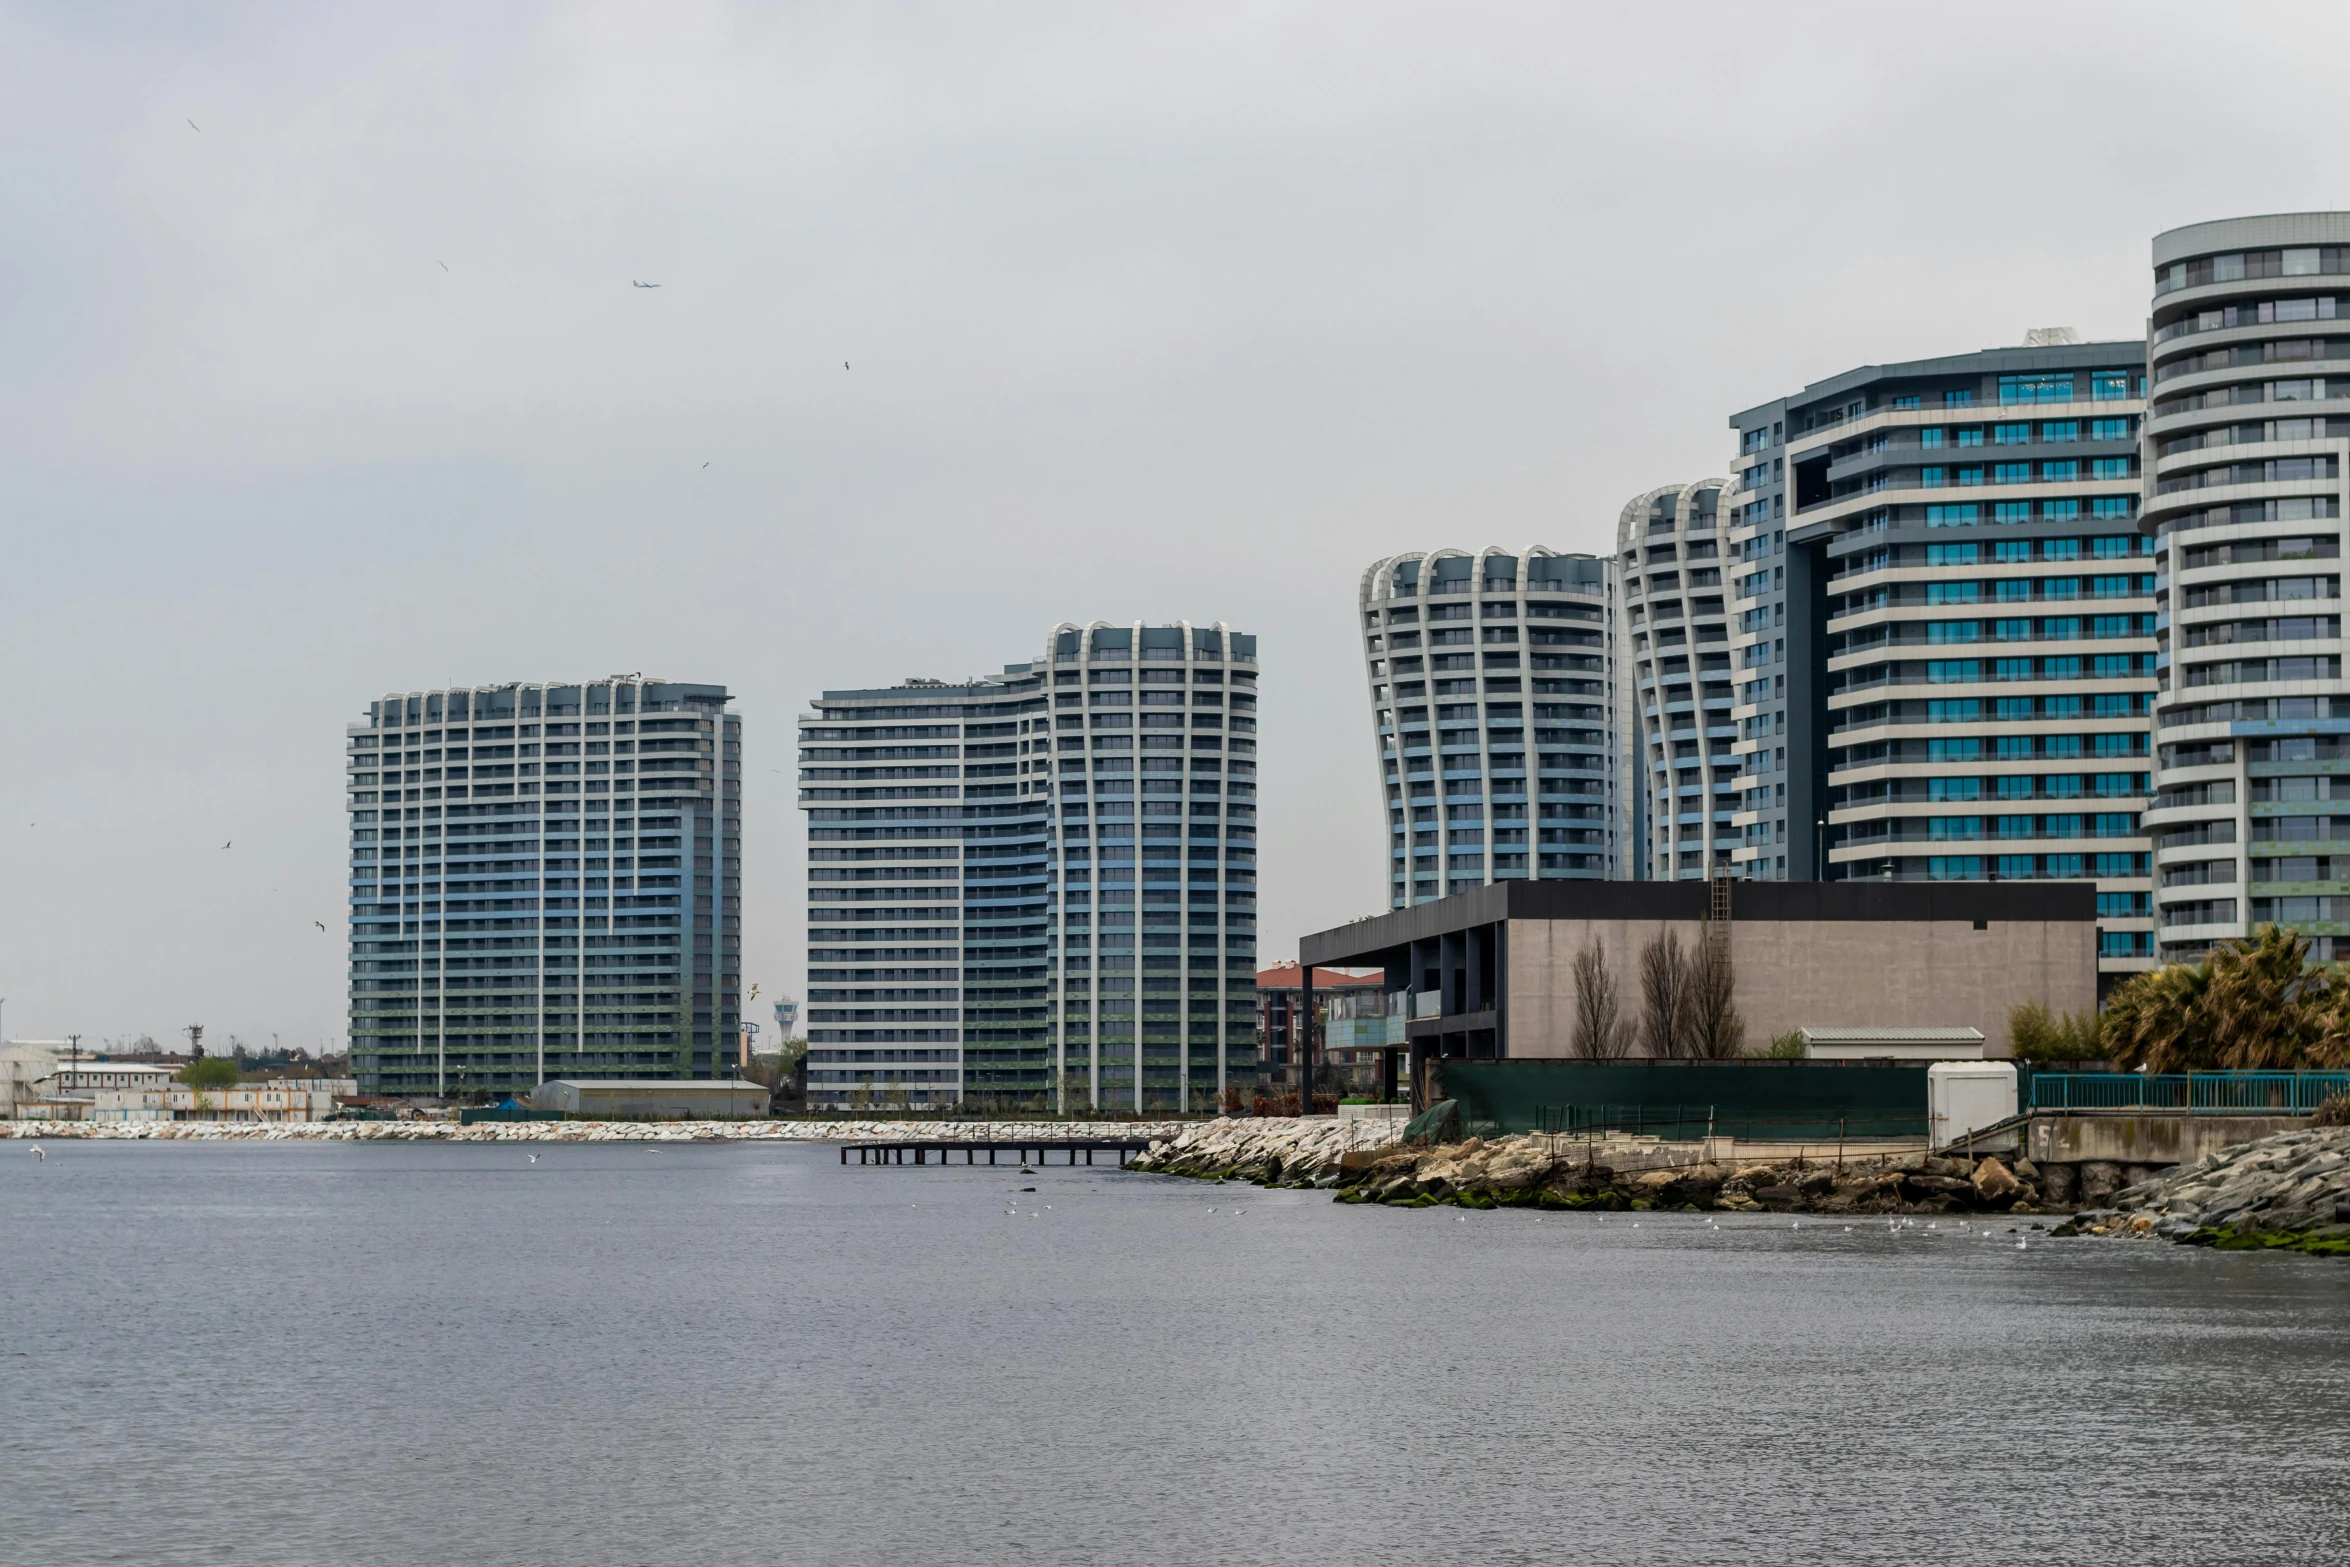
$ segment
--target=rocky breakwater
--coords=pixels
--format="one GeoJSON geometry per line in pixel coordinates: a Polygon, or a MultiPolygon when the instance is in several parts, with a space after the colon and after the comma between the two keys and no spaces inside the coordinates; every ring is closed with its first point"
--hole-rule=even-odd
{"type": "Polygon", "coordinates": [[[2350,1256],[2350,1127],[2316,1127],[2277,1134],[2230,1148],[2117,1193],[2112,1207],[2084,1211],[2054,1233],[2165,1239],[2227,1250],[2288,1249],[2323,1255],[2350,1256]]]}
{"type": "Polygon", "coordinates": [[[1788,1161],[1746,1161],[1618,1171],[1536,1134],[1442,1145],[1401,1145],[1392,1126],[1312,1120],[1240,1120],[1205,1123],[1153,1148],[1130,1168],[1203,1178],[1249,1180],[1262,1185],[1335,1187],[1337,1202],[1414,1206],[1508,1207],[1879,1213],[2042,1212],[2039,1172],[2026,1160],[2011,1166],[1991,1157],[1970,1163],[1924,1156],[1836,1165],[1788,1161]]]}
{"type": "Polygon", "coordinates": [[[1244,1180],[1263,1185],[1332,1187],[1339,1184],[1348,1162],[1376,1152],[1398,1139],[1401,1122],[1312,1117],[1308,1118],[1223,1118],[1193,1125],[1151,1146],[1129,1169],[1213,1180],[1244,1180]]]}

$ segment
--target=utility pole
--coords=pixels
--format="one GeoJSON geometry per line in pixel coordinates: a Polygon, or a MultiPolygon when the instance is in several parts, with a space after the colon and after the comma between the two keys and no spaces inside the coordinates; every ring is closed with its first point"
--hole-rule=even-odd
{"type": "Polygon", "coordinates": [[[182,1031],[189,1036],[192,1058],[201,1058],[203,1054],[201,1042],[204,1030],[201,1024],[185,1025],[182,1031]]]}

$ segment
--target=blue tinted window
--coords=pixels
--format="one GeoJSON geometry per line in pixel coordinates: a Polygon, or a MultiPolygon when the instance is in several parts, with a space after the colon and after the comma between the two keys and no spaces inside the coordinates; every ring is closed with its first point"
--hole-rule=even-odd
{"type": "MultiPolygon", "coordinates": [[[[2071,375],[2013,375],[1999,377],[1999,399],[2002,405],[2070,402],[2073,398],[2074,381],[2071,375]]],[[[2123,380],[2124,391],[2114,395],[2126,395],[2126,380],[2123,380]]]]}
{"type": "Polygon", "coordinates": [[[2092,400],[2112,400],[2127,399],[2130,389],[2130,378],[2126,372],[2094,372],[2091,378],[2092,400]]]}
{"type": "Polygon", "coordinates": [[[1971,390],[1958,390],[1944,392],[1944,406],[1954,408],[1971,406],[1973,395],[1971,390]]]}
{"type": "Polygon", "coordinates": [[[2004,445],[2015,444],[2029,444],[2031,429],[2030,423],[2002,423],[1994,427],[1994,444],[2004,445]]]}

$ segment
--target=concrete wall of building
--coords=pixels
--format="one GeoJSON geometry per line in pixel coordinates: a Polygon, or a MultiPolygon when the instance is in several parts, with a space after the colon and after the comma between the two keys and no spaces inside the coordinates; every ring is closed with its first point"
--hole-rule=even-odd
{"type": "MultiPolygon", "coordinates": [[[[2093,1013],[2096,1005],[2096,928],[2084,921],[1991,921],[1980,931],[1968,921],[1731,921],[1731,946],[1737,1002],[1751,1050],[1800,1027],[1973,1027],[1984,1033],[1986,1055],[2008,1054],[2008,1013],[2016,1004],[2038,1000],[2057,1012],[2093,1013]]],[[[1670,928],[1690,953],[1705,939],[1701,921],[1581,920],[1511,920],[1507,927],[1508,1054],[1513,1057],[1564,1057],[1572,1054],[1575,1005],[1573,958],[1594,937],[1608,953],[1625,1016],[1636,1027],[1640,1015],[1639,954],[1648,943],[1670,928]]]]}

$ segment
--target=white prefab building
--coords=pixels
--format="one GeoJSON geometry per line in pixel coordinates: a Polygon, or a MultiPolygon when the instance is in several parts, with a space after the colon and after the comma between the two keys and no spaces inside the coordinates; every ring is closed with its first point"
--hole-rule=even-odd
{"type": "Polygon", "coordinates": [[[1919,1061],[1979,1060],[1984,1056],[1985,1035],[1978,1028],[1964,1027],[1806,1028],[1798,1030],[1808,1056],[1814,1059],[1919,1061]]]}

